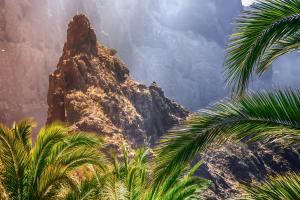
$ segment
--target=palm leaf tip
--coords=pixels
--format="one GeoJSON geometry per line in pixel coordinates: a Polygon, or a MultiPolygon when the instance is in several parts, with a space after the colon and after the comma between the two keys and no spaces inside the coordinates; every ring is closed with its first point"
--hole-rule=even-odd
{"type": "Polygon", "coordinates": [[[259,1],[249,9],[245,10],[237,20],[235,33],[232,34],[228,45],[225,66],[226,64],[225,74],[228,85],[230,85],[234,93],[241,94],[245,91],[251,78],[253,72],[255,71],[260,75],[267,70],[268,66],[279,56],[287,52],[299,48],[299,40],[298,40],[300,25],[300,1],[296,0],[262,0],[259,1]]]}
{"type": "Polygon", "coordinates": [[[269,180],[264,183],[260,184],[254,184],[250,186],[243,186],[244,189],[246,193],[244,198],[242,199],[253,200],[262,200],[277,199],[294,200],[298,200],[300,196],[300,176],[297,174],[287,174],[287,175],[270,178],[269,179],[269,180]]]}

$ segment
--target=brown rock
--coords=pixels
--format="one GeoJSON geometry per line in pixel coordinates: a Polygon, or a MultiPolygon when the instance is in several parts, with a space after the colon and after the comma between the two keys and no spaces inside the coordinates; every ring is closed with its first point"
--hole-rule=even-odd
{"type": "Polygon", "coordinates": [[[177,104],[165,97],[163,91],[154,83],[149,88],[133,80],[129,75],[129,71],[125,65],[108,49],[97,42],[95,32],[90,26],[89,20],[83,15],[76,15],[69,24],[67,34],[67,41],[64,46],[63,54],[60,59],[56,69],[54,73],[50,75],[49,81],[48,102],[48,123],[56,121],[66,122],[74,126],[75,129],[95,132],[104,135],[109,144],[114,145],[118,145],[124,140],[133,148],[145,144],[149,141],[152,143],[158,139],[163,133],[188,115],[187,111],[177,104]]]}

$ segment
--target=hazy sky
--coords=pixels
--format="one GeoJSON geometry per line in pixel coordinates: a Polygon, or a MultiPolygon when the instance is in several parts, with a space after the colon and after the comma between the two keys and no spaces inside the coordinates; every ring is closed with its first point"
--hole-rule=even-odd
{"type": "Polygon", "coordinates": [[[256,0],[242,0],[242,4],[245,6],[249,6],[256,0]]]}

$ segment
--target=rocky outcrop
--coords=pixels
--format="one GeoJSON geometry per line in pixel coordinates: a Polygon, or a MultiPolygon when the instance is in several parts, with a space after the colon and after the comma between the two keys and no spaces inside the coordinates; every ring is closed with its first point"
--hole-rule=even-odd
{"type": "Polygon", "coordinates": [[[289,172],[300,172],[300,149],[299,145],[288,148],[280,148],[280,145],[271,144],[267,145],[263,145],[258,143],[254,143],[249,145],[243,144],[227,144],[221,147],[217,148],[213,146],[205,153],[203,153],[203,157],[204,163],[198,172],[199,175],[213,181],[213,185],[210,190],[207,190],[204,195],[208,200],[213,200],[234,199],[242,193],[241,184],[245,184],[247,185],[251,183],[266,181],[269,176],[275,176],[279,174],[285,174],[289,172]]]}
{"type": "Polygon", "coordinates": [[[120,144],[122,140],[126,140],[131,147],[136,147],[150,141],[151,144],[166,131],[188,115],[188,111],[165,97],[163,91],[154,82],[150,87],[140,84],[132,79],[126,66],[117,58],[115,50],[107,48],[97,42],[95,31],[91,28],[89,20],[83,15],[76,15],[69,24],[67,34],[67,41],[64,46],[63,53],[58,63],[57,68],[54,73],[50,75],[49,81],[48,102],[48,123],[56,121],[66,122],[74,126],[75,129],[100,133],[105,137],[109,144],[120,144]]]}

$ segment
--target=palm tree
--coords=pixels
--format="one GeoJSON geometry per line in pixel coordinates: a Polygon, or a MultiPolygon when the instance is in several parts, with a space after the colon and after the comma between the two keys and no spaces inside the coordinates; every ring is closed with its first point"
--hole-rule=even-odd
{"type": "Polygon", "coordinates": [[[62,125],[55,124],[42,128],[38,135],[36,142],[32,146],[31,131],[33,124],[31,121],[23,121],[14,125],[12,130],[0,124],[0,178],[1,188],[10,199],[15,200],[29,200],[34,199],[39,200],[43,200],[59,198],[62,191],[67,190],[78,190],[78,185],[74,173],[76,169],[87,164],[91,164],[103,167],[104,159],[101,153],[99,153],[98,148],[102,143],[98,137],[91,135],[71,132],[68,128],[62,125]]]}
{"type": "Polygon", "coordinates": [[[168,174],[166,181],[165,181],[158,185],[152,184],[151,179],[152,174],[148,160],[151,154],[148,148],[137,149],[133,158],[129,158],[127,150],[123,144],[122,149],[123,158],[121,158],[122,162],[116,157],[114,152],[112,152],[112,161],[109,170],[104,172],[95,168],[93,170],[93,177],[82,182],[81,187],[81,193],[74,193],[74,192],[67,194],[67,199],[73,200],[86,199],[97,200],[95,199],[116,200],[178,200],[191,198],[196,195],[196,192],[208,186],[210,181],[197,177],[193,176],[194,172],[198,169],[202,162],[197,163],[192,169],[186,166],[178,166],[173,172],[168,174]]]}
{"type": "Polygon", "coordinates": [[[268,68],[276,58],[288,52],[299,49],[300,45],[300,0],[260,0],[249,9],[244,11],[237,21],[235,33],[231,35],[225,64],[226,66],[225,75],[227,79],[227,83],[231,86],[233,91],[241,94],[246,90],[249,81],[254,70],[255,70],[258,75],[262,75],[268,68]]]}
{"type": "Polygon", "coordinates": [[[300,45],[300,0],[260,0],[249,9],[244,11],[236,23],[236,31],[231,37],[226,58],[226,69],[225,74],[227,78],[227,83],[232,87],[232,91],[238,95],[231,100],[223,101],[192,116],[177,129],[164,136],[159,145],[155,150],[156,157],[155,182],[159,183],[167,179],[164,175],[166,172],[175,170],[177,165],[182,165],[193,160],[198,153],[204,151],[211,144],[221,144],[227,141],[240,141],[247,138],[248,142],[255,141],[262,141],[266,142],[278,140],[284,145],[295,143],[299,144],[300,138],[300,92],[290,90],[270,92],[252,93],[242,96],[255,69],[258,75],[262,75],[276,58],[285,53],[298,49],[300,45]]]}

